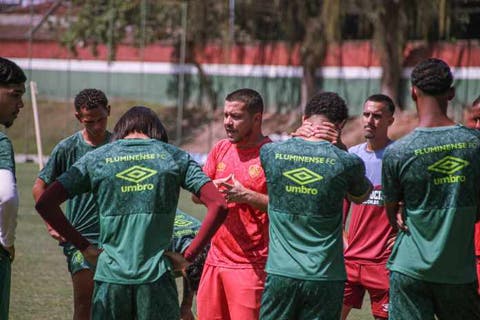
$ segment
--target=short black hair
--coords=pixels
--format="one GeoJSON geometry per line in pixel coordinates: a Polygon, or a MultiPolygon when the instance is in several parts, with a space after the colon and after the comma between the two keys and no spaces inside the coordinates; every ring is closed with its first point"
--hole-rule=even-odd
{"type": "Polygon", "coordinates": [[[323,115],[327,117],[332,123],[340,123],[348,118],[348,110],[344,99],[340,97],[337,93],[331,92],[322,92],[316,94],[310,99],[305,108],[305,118],[308,118],[314,115],[323,115]]]}
{"type": "Polygon", "coordinates": [[[19,84],[26,82],[26,76],[22,69],[18,65],[12,61],[6,58],[0,57],[0,85],[19,84]]]}
{"type": "Polygon", "coordinates": [[[234,91],[227,95],[225,100],[231,102],[236,102],[234,101],[245,103],[247,110],[250,114],[263,113],[264,107],[263,100],[260,94],[256,91],[252,89],[246,88],[242,88],[244,89],[239,89],[234,91]]]}
{"type": "Polygon", "coordinates": [[[75,111],[79,112],[83,108],[88,110],[93,109],[98,107],[102,107],[107,108],[108,104],[108,100],[104,92],[100,90],[92,88],[84,89],[77,94],[74,100],[75,111]]]}
{"type": "Polygon", "coordinates": [[[392,114],[394,114],[395,110],[395,106],[393,101],[389,96],[382,94],[374,94],[370,96],[365,100],[364,104],[368,101],[370,101],[380,103],[384,103],[387,107],[388,111],[392,114]]]}
{"type": "Polygon", "coordinates": [[[480,104],[480,96],[479,96],[473,101],[472,106],[472,107],[478,104],[480,104]]]}
{"type": "Polygon", "coordinates": [[[411,84],[429,95],[439,95],[447,92],[452,86],[453,80],[453,76],[449,66],[443,60],[435,58],[429,58],[416,65],[411,74],[411,84]]]}
{"type": "Polygon", "coordinates": [[[147,107],[143,106],[134,106],[121,116],[114,128],[111,140],[113,141],[125,138],[128,135],[132,133],[142,133],[153,139],[156,139],[168,143],[168,138],[167,131],[154,111],[147,107]]]}

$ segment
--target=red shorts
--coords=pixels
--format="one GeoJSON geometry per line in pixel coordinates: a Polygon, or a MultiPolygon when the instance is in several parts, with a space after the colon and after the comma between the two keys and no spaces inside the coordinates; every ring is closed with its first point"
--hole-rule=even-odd
{"type": "Polygon", "coordinates": [[[266,272],[262,269],[239,269],[214,266],[205,264],[199,286],[197,297],[197,311],[199,320],[258,320],[262,294],[264,288],[266,272]]]}
{"type": "Polygon", "coordinates": [[[366,265],[353,262],[345,261],[345,263],[347,274],[347,281],[345,285],[344,298],[344,305],[359,309],[361,308],[365,293],[365,290],[369,292],[371,303],[372,315],[379,317],[388,318],[389,288],[389,272],[385,264],[366,265]]]}
{"type": "Polygon", "coordinates": [[[476,259],[477,263],[476,265],[477,269],[477,277],[478,287],[477,289],[480,296],[480,256],[477,256],[477,261],[476,259]]]}

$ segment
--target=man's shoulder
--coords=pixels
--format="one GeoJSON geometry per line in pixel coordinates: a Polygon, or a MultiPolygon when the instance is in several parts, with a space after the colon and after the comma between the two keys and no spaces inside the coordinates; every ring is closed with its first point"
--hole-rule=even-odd
{"type": "Polygon", "coordinates": [[[81,139],[83,139],[80,131],[78,131],[73,134],[59,141],[55,146],[52,152],[62,150],[69,150],[75,147],[81,139]]]}
{"type": "Polygon", "coordinates": [[[11,145],[11,142],[9,138],[5,133],[1,132],[0,133],[0,143],[2,144],[6,144],[11,145]]]}
{"type": "Polygon", "coordinates": [[[350,153],[357,154],[357,155],[363,153],[366,149],[366,142],[365,142],[353,146],[348,149],[349,154],[350,153]]]}

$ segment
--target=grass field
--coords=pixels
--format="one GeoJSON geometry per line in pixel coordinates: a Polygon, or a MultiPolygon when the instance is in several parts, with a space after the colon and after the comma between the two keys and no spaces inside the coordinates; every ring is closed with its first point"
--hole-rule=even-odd
{"type": "MultiPolygon", "coordinates": [[[[29,164],[17,164],[17,179],[20,195],[20,206],[18,222],[16,246],[16,258],[12,267],[13,271],[10,310],[10,320],[36,320],[41,319],[62,320],[71,319],[73,310],[72,305],[72,296],[70,278],[62,252],[55,241],[47,234],[46,229],[41,219],[34,209],[31,189],[39,168],[30,162],[29,164]]],[[[205,209],[201,206],[194,205],[190,200],[189,194],[184,192],[181,196],[179,208],[203,220],[205,209]]],[[[352,310],[349,320],[362,320],[371,319],[370,311],[367,300],[363,311],[352,310]]]]}

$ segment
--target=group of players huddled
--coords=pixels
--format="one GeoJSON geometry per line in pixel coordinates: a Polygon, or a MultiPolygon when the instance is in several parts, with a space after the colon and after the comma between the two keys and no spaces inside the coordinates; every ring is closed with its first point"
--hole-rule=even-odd
{"type": "MultiPolygon", "coordinates": [[[[193,320],[192,303],[196,291],[198,320],[243,320],[346,319],[352,308],[361,308],[365,293],[369,292],[373,317],[377,319],[480,319],[480,298],[477,279],[480,274],[480,224],[474,225],[480,217],[480,98],[474,101],[466,127],[447,118],[447,105],[455,96],[451,68],[442,60],[431,58],[417,64],[411,73],[411,96],[416,105],[419,120],[418,127],[397,142],[389,139],[388,130],[394,121],[395,105],[391,98],[382,94],[369,95],[363,106],[363,131],[366,142],[347,149],[341,138],[341,131],[348,118],[348,109],[344,100],[334,92],[321,92],[313,96],[305,107],[301,125],[287,141],[273,142],[262,132],[263,101],[260,94],[253,89],[238,89],[225,98],[223,122],[227,137],[214,145],[202,169],[185,151],[168,143],[167,133],[159,118],[151,109],[141,106],[132,107],[119,119],[111,133],[106,130],[110,107],[105,93],[96,89],[84,89],[74,98],[75,116],[82,125],[81,130],[57,144],[35,182],[33,190],[37,210],[45,221],[49,232],[62,246],[72,278],[74,297],[74,319],[174,319],[193,320]],[[192,193],[192,201],[207,206],[206,218],[202,222],[177,209],[180,187],[192,193]],[[175,275],[184,276],[183,297],[179,305],[175,275]],[[65,200],[65,215],[60,206],[65,200]]],[[[8,319],[10,264],[14,257],[13,243],[18,203],[12,147],[6,135],[0,133],[0,319],[8,319]]],[[[0,122],[9,127],[23,105],[22,100],[26,78],[22,70],[11,61],[0,57],[0,122]]]]}

